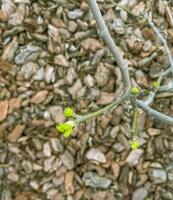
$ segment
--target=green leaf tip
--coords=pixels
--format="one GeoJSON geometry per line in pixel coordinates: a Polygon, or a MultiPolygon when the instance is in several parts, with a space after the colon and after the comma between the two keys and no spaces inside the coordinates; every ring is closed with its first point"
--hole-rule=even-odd
{"type": "Polygon", "coordinates": [[[132,94],[136,94],[135,95],[139,93],[139,88],[137,87],[133,87],[132,90],[132,94]]]}
{"type": "Polygon", "coordinates": [[[66,138],[70,136],[71,136],[71,135],[73,131],[74,126],[75,128],[76,122],[72,121],[69,121],[65,123],[61,123],[57,125],[56,126],[57,131],[61,132],[61,134],[62,132],[65,138],[66,136],[66,138]]]}
{"type": "Polygon", "coordinates": [[[75,118],[73,117],[75,117],[75,113],[72,108],[68,107],[64,109],[64,116],[68,118],[69,117],[75,118]]]}
{"type": "Polygon", "coordinates": [[[138,140],[137,139],[133,139],[131,143],[131,149],[134,150],[138,149],[140,146],[140,144],[138,140]]]}
{"type": "Polygon", "coordinates": [[[157,89],[158,88],[160,87],[160,83],[157,81],[156,80],[153,84],[153,87],[157,89]]]}

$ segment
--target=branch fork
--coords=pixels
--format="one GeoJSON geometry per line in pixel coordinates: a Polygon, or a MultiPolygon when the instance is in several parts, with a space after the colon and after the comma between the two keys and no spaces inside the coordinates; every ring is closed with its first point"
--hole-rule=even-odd
{"type": "MultiPolygon", "coordinates": [[[[128,69],[128,65],[124,58],[122,56],[112,38],[104,21],[99,8],[96,0],[88,0],[89,4],[89,6],[98,26],[98,28],[100,32],[103,39],[107,45],[112,54],[116,61],[119,68],[120,68],[123,79],[124,89],[124,91],[131,91],[131,86],[130,77],[128,69]]],[[[139,100],[135,99],[136,105],[140,108],[144,110],[148,114],[153,117],[162,122],[165,123],[173,125],[173,117],[170,117],[155,110],[149,107],[149,103],[150,105],[154,99],[154,98],[157,91],[156,89],[148,98],[146,102],[139,100]]],[[[173,61],[171,53],[169,49],[166,41],[162,36],[159,31],[155,26],[153,22],[148,18],[144,16],[144,18],[153,30],[161,40],[164,46],[166,52],[168,56],[170,64],[170,68],[163,73],[162,72],[159,81],[160,82],[162,81],[163,77],[167,75],[168,75],[171,71],[173,76],[173,61]]],[[[136,109],[134,106],[134,114],[136,117],[135,112],[136,114],[136,109]]],[[[134,98],[130,98],[132,105],[134,105],[133,104],[132,99],[134,98]]],[[[141,19],[141,16],[135,16],[141,19]]],[[[128,10],[124,8],[124,10],[128,11],[128,10]]],[[[122,5],[121,8],[123,9],[122,5]]]]}

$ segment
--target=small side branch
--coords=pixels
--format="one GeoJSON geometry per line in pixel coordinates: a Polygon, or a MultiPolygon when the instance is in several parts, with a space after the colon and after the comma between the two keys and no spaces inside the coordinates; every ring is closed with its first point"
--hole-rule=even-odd
{"type": "Polygon", "coordinates": [[[111,111],[117,107],[119,105],[125,100],[129,97],[129,93],[127,92],[125,93],[121,96],[117,98],[117,99],[110,104],[99,110],[95,112],[87,114],[82,116],[83,115],[78,115],[76,118],[76,122],[78,123],[88,121],[86,120],[90,119],[94,117],[97,117],[99,115],[104,114],[111,111]]]}
{"type": "Polygon", "coordinates": [[[173,92],[173,81],[169,82],[168,84],[161,86],[158,90],[158,92],[173,92]]]}
{"type": "Polygon", "coordinates": [[[107,28],[102,16],[99,8],[97,4],[96,0],[89,0],[89,6],[95,19],[102,37],[105,42],[113,55],[117,63],[117,64],[121,71],[124,85],[125,90],[130,90],[131,88],[130,78],[128,69],[128,65],[124,58],[122,56],[118,49],[118,48],[114,42],[107,28]]]}
{"type": "MultiPolygon", "coordinates": [[[[150,94],[149,94],[147,99],[145,100],[145,104],[148,105],[150,105],[154,100],[156,94],[159,88],[155,88],[155,90],[150,92],[150,94]]],[[[163,72],[161,72],[157,82],[160,84],[158,85],[160,85],[163,78],[163,72]]]]}
{"type": "Polygon", "coordinates": [[[142,101],[140,100],[136,100],[137,105],[149,115],[162,122],[163,123],[164,123],[168,124],[173,125],[173,117],[168,116],[157,111],[151,108],[142,101]]]}
{"type": "MultiPolygon", "coordinates": [[[[165,87],[162,86],[157,89],[155,89],[154,93],[152,90],[150,93],[148,97],[145,101],[146,106],[147,105],[150,105],[153,101],[157,92],[160,91],[164,91],[162,90],[167,89],[169,92],[169,88],[171,90],[172,88],[170,87],[173,87],[173,86],[171,83],[167,85],[169,85],[169,87],[165,86],[165,87]]],[[[169,67],[164,73],[163,70],[160,74],[159,79],[158,77],[158,81],[161,85],[161,83],[164,78],[165,77],[169,75],[170,72],[171,74],[171,68],[169,67]]]]}
{"type": "Polygon", "coordinates": [[[160,33],[156,26],[154,24],[150,19],[146,18],[147,21],[150,26],[160,39],[162,42],[164,46],[166,53],[167,53],[170,64],[171,72],[172,70],[172,76],[173,74],[173,61],[171,53],[169,48],[167,42],[160,33]]]}

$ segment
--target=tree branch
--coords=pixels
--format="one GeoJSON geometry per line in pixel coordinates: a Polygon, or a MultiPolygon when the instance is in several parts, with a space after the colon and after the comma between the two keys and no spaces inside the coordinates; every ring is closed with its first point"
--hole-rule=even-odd
{"type": "MultiPolygon", "coordinates": [[[[160,76],[158,80],[159,83],[161,83],[164,77],[168,75],[171,71],[173,74],[173,61],[170,49],[169,48],[167,42],[160,33],[158,29],[154,24],[149,18],[142,14],[143,15],[137,15],[131,12],[131,11],[115,2],[112,0],[110,0],[114,5],[119,7],[124,10],[129,14],[136,18],[141,19],[142,19],[142,18],[146,20],[149,25],[157,35],[159,37],[163,44],[166,52],[168,56],[170,64],[170,66],[165,72],[161,72],[160,76]]],[[[145,104],[150,105],[153,101],[157,92],[158,91],[162,91],[159,89],[154,90],[156,91],[151,91],[148,97],[145,101],[145,104]]],[[[169,88],[170,90],[172,89],[170,88],[169,88]]]]}
{"type": "MultiPolygon", "coordinates": [[[[155,90],[150,92],[150,93],[145,101],[146,106],[147,105],[150,105],[154,100],[156,94],[159,88],[155,88],[155,90]]],[[[163,72],[161,72],[157,82],[160,84],[161,84],[161,82],[164,76],[163,77],[163,72]]]]}
{"type": "Polygon", "coordinates": [[[173,61],[171,53],[168,46],[167,42],[160,33],[159,31],[152,21],[147,17],[145,17],[145,18],[150,26],[160,39],[162,42],[164,46],[166,53],[167,53],[170,64],[171,72],[172,70],[172,76],[173,74],[173,61]]]}
{"type": "MultiPolygon", "coordinates": [[[[89,0],[89,5],[97,24],[102,37],[105,42],[113,55],[116,61],[119,68],[120,68],[123,79],[124,87],[125,91],[131,91],[131,86],[129,73],[128,69],[128,65],[127,63],[120,53],[109,32],[106,26],[100,11],[97,4],[96,0],[89,0]]],[[[152,116],[161,121],[168,124],[173,124],[173,118],[159,112],[151,108],[146,104],[142,101],[138,100],[136,100],[137,105],[151,116],[152,116]]],[[[170,63],[170,69],[163,73],[163,77],[170,73],[169,72],[171,69],[172,75],[173,73],[173,62],[171,54],[169,49],[167,43],[158,30],[151,21],[147,18],[148,23],[160,38],[164,45],[166,51],[168,55],[170,63]]],[[[80,121],[86,120],[99,114],[101,114],[106,113],[104,112],[110,109],[106,109],[104,108],[94,113],[89,114],[85,116],[79,116],[80,121]]],[[[121,98],[120,98],[114,102],[115,104],[112,108],[117,105],[121,103],[121,98]]],[[[151,96],[154,98],[155,94],[151,96]]],[[[111,106],[111,104],[107,106],[107,107],[111,106]]],[[[129,92],[125,94],[129,94],[129,92]]]]}
{"type": "Polygon", "coordinates": [[[76,116],[76,120],[75,120],[77,123],[84,122],[87,120],[102,114],[104,114],[108,112],[113,110],[114,109],[125,100],[129,97],[129,92],[125,92],[122,96],[119,97],[114,101],[108,105],[101,109],[92,113],[91,113],[84,115],[78,115],[76,116]]]}
{"type": "Polygon", "coordinates": [[[136,100],[137,104],[140,108],[146,112],[151,116],[160,121],[163,123],[164,123],[168,124],[173,125],[173,117],[168,116],[157,111],[151,108],[142,101],[140,100],[136,100]]]}
{"type": "Polygon", "coordinates": [[[106,26],[102,16],[99,8],[98,7],[96,0],[89,0],[89,4],[90,8],[98,26],[100,33],[101,36],[107,45],[114,57],[116,61],[119,68],[120,68],[123,80],[124,85],[124,89],[126,90],[130,90],[131,88],[130,78],[128,70],[128,65],[127,63],[120,53],[117,46],[116,45],[113,40],[106,26]]]}
{"type": "MultiPolygon", "coordinates": [[[[170,49],[169,48],[167,42],[160,33],[158,29],[151,20],[147,17],[145,17],[145,18],[150,26],[156,34],[159,37],[163,44],[168,57],[169,58],[170,68],[165,71],[164,74],[162,71],[161,73],[158,81],[159,81],[160,84],[162,80],[163,80],[164,76],[168,75],[171,71],[173,76],[173,61],[170,49]]],[[[153,101],[156,94],[159,89],[154,90],[156,91],[150,93],[150,94],[145,102],[145,104],[150,105],[153,101]]]]}
{"type": "Polygon", "coordinates": [[[168,84],[164,85],[159,88],[158,87],[158,92],[173,92],[173,81],[169,82],[168,84]]]}
{"type": "MultiPolygon", "coordinates": [[[[148,98],[145,100],[145,104],[147,105],[150,105],[153,101],[158,90],[160,92],[165,90],[169,91],[169,90],[171,91],[173,86],[171,82],[170,85],[168,82],[168,85],[162,86],[157,89],[156,88],[154,92],[151,91],[149,95],[148,94],[148,98]]],[[[164,78],[165,77],[169,75],[170,72],[171,74],[171,68],[169,67],[164,73],[163,70],[160,74],[159,79],[158,77],[158,81],[161,85],[161,83],[164,78]]]]}

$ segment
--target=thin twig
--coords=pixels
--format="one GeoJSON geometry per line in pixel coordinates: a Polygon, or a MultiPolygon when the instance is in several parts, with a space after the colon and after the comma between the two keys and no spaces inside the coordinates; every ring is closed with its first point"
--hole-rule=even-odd
{"type": "Polygon", "coordinates": [[[111,111],[117,107],[119,105],[125,100],[129,97],[129,92],[124,93],[122,96],[119,97],[114,101],[110,104],[99,110],[92,113],[91,113],[84,115],[77,115],[76,120],[74,120],[78,123],[87,121],[87,120],[102,114],[104,114],[111,111]]]}
{"type": "Polygon", "coordinates": [[[158,92],[173,92],[173,81],[169,82],[169,83],[158,88],[158,92]]]}
{"type": "Polygon", "coordinates": [[[124,85],[124,89],[129,91],[130,89],[131,91],[131,86],[129,73],[128,68],[128,64],[124,58],[122,56],[118,49],[118,48],[114,42],[107,28],[102,16],[99,8],[97,4],[96,0],[89,0],[89,4],[90,8],[98,26],[100,33],[101,36],[107,45],[114,57],[116,61],[119,68],[120,68],[123,80],[124,85]]]}
{"type": "MultiPolygon", "coordinates": [[[[146,100],[145,99],[145,104],[148,105],[150,105],[154,100],[156,94],[158,90],[158,88],[154,88],[156,89],[154,91],[150,91],[150,92],[146,100]]],[[[160,74],[160,75],[157,81],[160,85],[163,78],[163,70],[160,74]]]]}
{"type": "Polygon", "coordinates": [[[169,48],[167,42],[160,33],[158,29],[151,20],[147,17],[145,17],[147,21],[150,26],[160,39],[162,42],[164,46],[166,52],[168,56],[169,61],[171,70],[172,72],[172,76],[173,74],[173,61],[170,49],[169,48]]]}
{"type": "Polygon", "coordinates": [[[117,3],[112,0],[110,0],[112,4],[120,8],[125,11],[132,16],[136,18],[143,19],[143,17],[139,15],[137,15],[130,11],[130,10],[123,6],[118,3],[117,3]]]}
{"type": "Polygon", "coordinates": [[[163,73],[163,77],[164,77],[168,76],[171,72],[171,68],[170,67],[164,72],[163,73]]]}
{"type": "Polygon", "coordinates": [[[155,91],[150,91],[150,92],[147,98],[144,102],[146,105],[151,105],[151,104],[153,101],[158,90],[159,89],[155,89],[155,91]]]}
{"type": "Polygon", "coordinates": [[[136,100],[138,106],[147,113],[151,116],[160,121],[163,123],[164,123],[168,124],[173,125],[173,117],[168,116],[157,111],[151,108],[142,101],[140,100],[136,100]]]}
{"type": "MultiPolygon", "coordinates": [[[[156,90],[152,92],[152,90],[145,101],[146,106],[147,105],[150,105],[153,101],[157,92],[160,91],[161,91],[162,86],[157,89],[154,89],[156,90]]],[[[158,81],[161,85],[161,83],[165,76],[169,75],[170,72],[171,74],[171,68],[169,67],[164,73],[163,70],[160,74],[159,79],[158,77],[158,81]]],[[[170,86],[169,89],[171,89],[170,86]]]]}

